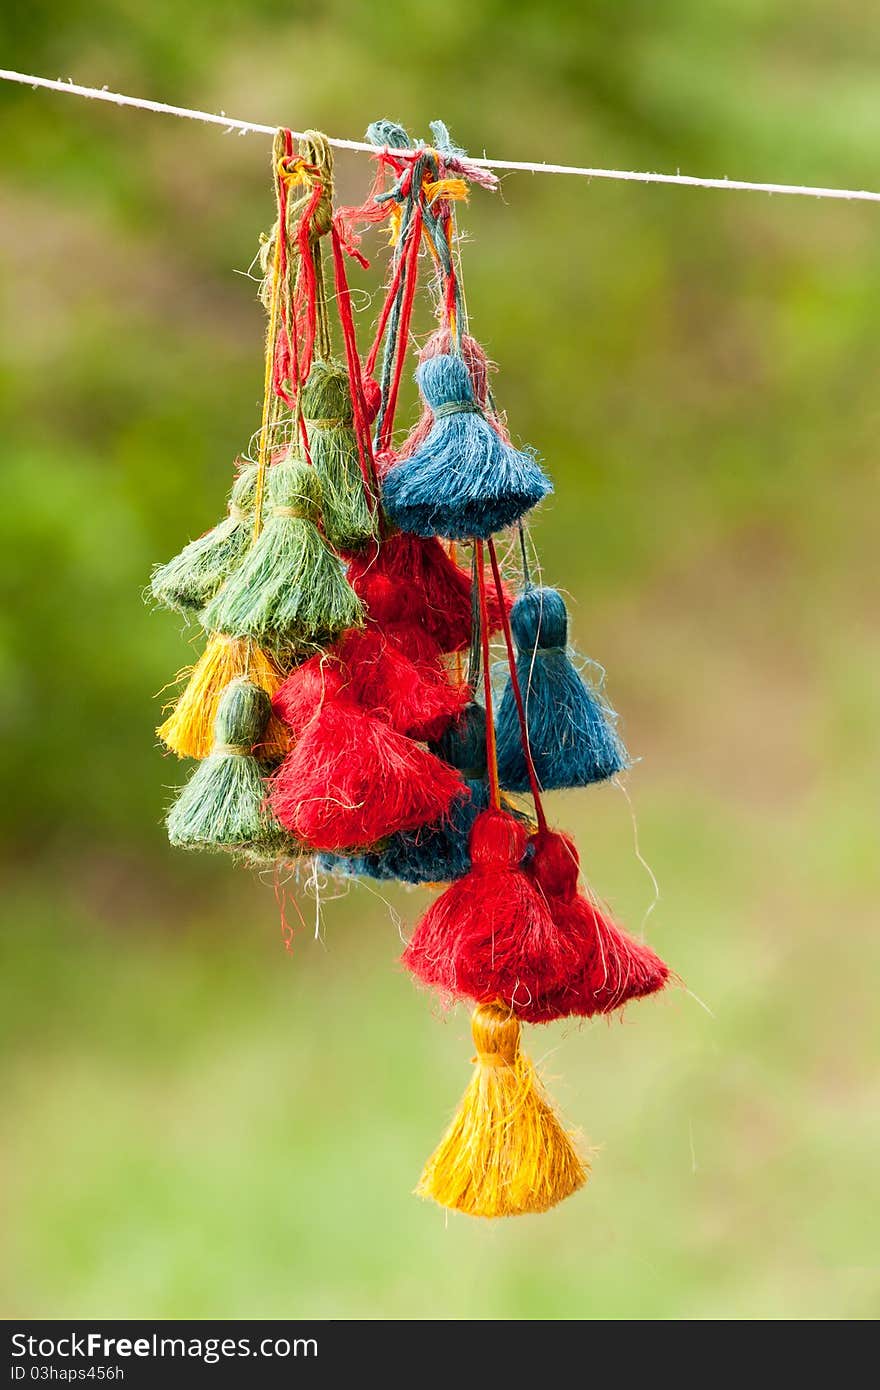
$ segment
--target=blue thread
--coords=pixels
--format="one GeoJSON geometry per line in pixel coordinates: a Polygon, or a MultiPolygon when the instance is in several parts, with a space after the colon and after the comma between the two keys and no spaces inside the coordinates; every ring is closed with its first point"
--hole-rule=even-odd
{"type": "Polygon", "coordinates": [[[444,761],[461,771],[464,777],[471,780],[485,777],[487,772],[486,725],[486,712],[483,706],[476,702],[470,702],[439,739],[429,745],[431,751],[444,761]]]}
{"type": "Polygon", "coordinates": [[[470,870],[469,836],[474,820],[489,804],[488,786],[481,780],[465,780],[467,791],[455,799],[447,818],[410,832],[400,832],[390,837],[382,850],[355,856],[324,854],[317,856],[320,869],[345,877],[369,877],[381,880],[396,880],[414,884],[451,881],[461,877],[470,870]]]}
{"type": "Polygon", "coordinates": [[[428,406],[439,415],[426,439],[412,456],[399,462],[386,475],[383,490],[384,507],[391,521],[402,530],[421,536],[437,535],[449,539],[486,538],[514,523],[552,491],[552,486],[531,452],[518,451],[504,441],[476,406],[470,374],[462,358],[444,353],[422,363],[415,375],[428,406]]]}
{"type": "MultiPolygon", "coordinates": [[[[628,765],[628,756],[616,729],[617,715],[598,688],[588,683],[573,665],[567,651],[568,617],[562,596],[551,588],[529,588],[516,600],[511,611],[511,625],[518,650],[516,670],[526,708],[530,748],[541,789],[580,788],[612,777],[628,765]]],[[[521,741],[521,733],[512,688],[508,681],[498,708],[496,724],[499,779],[503,788],[513,791],[528,791],[529,779],[521,741]]]]}

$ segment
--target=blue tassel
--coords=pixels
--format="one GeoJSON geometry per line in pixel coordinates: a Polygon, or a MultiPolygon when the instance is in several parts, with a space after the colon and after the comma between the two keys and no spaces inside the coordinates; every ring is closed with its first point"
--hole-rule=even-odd
{"type": "Polygon", "coordinates": [[[487,538],[517,521],[553,489],[531,453],[518,451],[502,439],[475,402],[471,378],[463,359],[446,353],[424,361],[415,374],[424,398],[434,415],[434,423],[422,446],[387,472],[383,488],[384,507],[391,521],[403,531],[425,537],[436,535],[449,539],[487,538]]]}
{"type": "MultiPolygon", "coordinates": [[[[517,674],[525,706],[531,752],[541,789],[582,787],[612,777],[628,765],[628,757],[615,727],[617,716],[600,691],[584,681],[567,653],[568,617],[562,596],[553,588],[529,588],[516,600],[511,611],[511,624],[518,651],[517,674]]],[[[528,791],[529,781],[512,687],[509,680],[498,708],[496,727],[500,785],[511,791],[528,791]]]]}
{"type": "Polygon", "coordinates": [[[471,867],[469,849],[470,830],[478,814],[488,808],[489,794],[485,781],[468,779],[464,782],[468,791],[453,802],[449,815],[441,821],[410,832],[400,832],[390,837],[382,850],[350,857],[322,853],[318,858],[319,868],[346,877],[368,877],[381,880],[396,880],[413,884],[449,882],[466,874],[471,867]]]}

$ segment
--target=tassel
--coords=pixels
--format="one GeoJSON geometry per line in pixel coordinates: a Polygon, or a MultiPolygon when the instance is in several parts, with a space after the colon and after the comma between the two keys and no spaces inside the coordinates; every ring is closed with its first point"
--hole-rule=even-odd
{"type": "Polygon", "coordinates": [[[273,779],[270,801],[279,820],[299,840],[317,850],[332,851],[371,846],[388,836],[438,819],[447,813],[463,785],[460,775],[413,741],[401,735],[345,698],[338,675],[310,662],[292,674],[276,698],[276,711],[288,717],[298,738],[273,779]],[[311,701],[311,717],[305,714],[311,701]]]}
{"type": "Polygon", "coordinates": [[[154,569],[150,583],[150,590],[155,601],[181,613],[198,612],[213,595],[242,558],[250,544],[257,472],[257,464],[247,464],[242,467],[233,484],[228,503],[228,515],[207,533],[192,541],[176,556],[166,563],[154,569]]]}
{"type": "Polygon", "coordinates": [[[310,459],[321,484],[323,527],[327,539],[335,549],[345,552],[359,551],[377,535],[377,513],[368,500],[353,422],[353,409],[347,371],[337,363],[328,361],[316,361],[301,392],[300,403],[307,433],[310,459]]]}
{"type": "Polygon", "coordinates": [[[335,650],[348,679],[348,693],[359,706],[387,722],[395,731],[418,740],[438,739],[453,720],[465,707],[470,693],[466,685],[453,685],[437,657],[407,656],[399,645],[371,624],[365,631],[352,631],[343,638],[335,650]]]}
{"type": "Polygon", "coordinates": [[[430,746],[433,753],[463,773],[465,791],[454,799],[448,815],[437,822],[391,836],[381,849],[354,857],[327,855],[321,856],[320,867],[341,877],[369,877],[379,880],[395,880],[414,884],[452,882],[469,872],[471,865],[469,842],[471,829],[477,816],[489,807],[489,789],[484,779],[487,767],[485,710],[477,703],[469,703],[440,739],[430,746]]]}
{"type": "Polygon", "coordinates": [[[543,894],[558,932],[569,940],[579,955],[579,967],[556,988],[515,1005],[517,1016],[527,1022],[542,1023],[569,1016],[587,1017],[610,1013],[631,1001],[660,991],[670,978],[669,967],[645,944],[634,939],[610,921],[578,892],[579,860],[573,840],[559,833],[544,831],[534,836],[527,871],[543,894]]]}
{"type": "Polygon", "coordinates": [[[232,682],[222,694],[216,717],[212,752],[197,768],[166,816],[169,838],[173,846],[219,848],[243,847],[284,839],[267,808],[265,788],[259,763],[252,752],[262,736],[271,711],[271,702],[266,692],[242,677],[232,682]]]}
{"type": "MultiPolygon", "coordinates": [[[[281,685],[284,677],[274,659],[254,643],[244,639],[212,634],[201,656],[189,673],[188,682],[167,719],[157,729],[158,736],[170,751],[182,758],[203,759],[209,756],[213,743],[213,728],[221,696],[230,683],[245,676],[272,697],[281,685]]],[[[289,731],[273,713],[266,727],[259,749],[259,757],[266,762],[276,761],[286,754],[290,742],[289,731]]]]}
{"type": "Polygon", "coordinates": [[[382,849],[357,856],[321,855],[319,867],[344,877],[369,877],[377,880],[424,884],[452,882],[466,874],[471,868],[469,845],[470,832],[477,817],[489,804],[488,786],[482,780],[464,779],[464,789],[453,801],[448,813],[439,820],[414,830],[391,835],[382,849]]]}
{"type": "Polygon", "coordinates": [[[208,630],[255,639],[277,650],[291,647],[299,649],[326,645],[346,629],[363,623],[362,606],[347,581],[339,559],[330,551],[315,525],[320,513],[320,483],[314,471],[301,459],[295,456],[274,465],[269,471],[269,511],[263,528],[243,562],[203,612],[202,621],[208,630]]]}
{"type": "MultiPolygon", "coordinates": [[[[349,579],[373,619],[386,630],[393,625],[418,627],[443,651],[449,653],[467,648],[471,641],[473,626],[472,581],[470,571],[456,564],[438,540],[401,533],[386,538],[377,555],[353,558],[348,569],[349,579]]],[[[487,593],[487,610],[490,633],[496,632],[501,626],[501,603],[493,589],[487,593]]],[[[510,607],[510,596],[504,592],[504,603],[510,607]]]]}
{"type": "MultiPolygon", "coordinates": [[[[615,728],[616,714],[599,691],[587,684],[573,665],[567,651],[567,612],[561,595],[553,588],[528,588],[514,603],[509,620],[518,650],[516,670],[526,709],[529,746],[541,789],[582,787],[612,777],[628,765],[627,755],[615,728]]],[[[500,784],[508,790],[525,791],[531,786],[523,745],[514,689],[509,681],[500,703],[496,722],[500,784]]]]}
{"type": "Polygon", "coordinates": [[[439,535],[451,539],[486,538],[517,521],[551,491],[551,485],[531,454],[515,450],[491,425],[475,401],[470,376],[461,357],[441,354],[422,363],[417,372],[418,383],[434,416],[434,425],[421,447],[412,456],[399,462],[386,474],[383,485],[384,506],[391,521],[402,530],[423,536],[439,535]]]}
{"type": "Polygon", "coordinates": [[[482,1004],[498,1000],[516,1011],[568,979],[579,963],[574,947],[555,926],[544,897],[521,867],[529,838],[525,826],[506,811],[489,810],[476,817],[470,836],[471,871],[438,897],[421,919],[402,957],[404,965],[425,984],[456,996],[467,996],[482,1004]]]}
{"type": "MultiPolygon", "coordinates": [[[[475,400],[499,429],[501,423],[493,416],[489,398],[489,372],[494,369],[480,343],[468,334],[462,334],[460,345],[460,354],[466,365],[472,385],[475,400]]],[[[434,421],[430,407],[423,401],[422,415],[397,452],[397,459],[408,458],[419,449],[430,432],[434,421]]],[[[419,363],[440,355],[455,353],[456,349],[455,336],[449,327],[440,327],[431,334],[419,352],[419,363]]],[[[395,461],[393,457],[388,459],[388,467],[395,461]]]]}
{"type": "Polygon", "coordinates": [[[590,1170],[543,1093],[531,1062],[520,1050],[521,1025],[504,1007],[486,1003],[475,1010],[471,1023],[476,1050],[475,1071],[450,1127],[423,1172],[415,1193],[443,1206],[473,1216],[490,1218],[545,1212],[578,1190],[586,1181],[590,1170]]]}

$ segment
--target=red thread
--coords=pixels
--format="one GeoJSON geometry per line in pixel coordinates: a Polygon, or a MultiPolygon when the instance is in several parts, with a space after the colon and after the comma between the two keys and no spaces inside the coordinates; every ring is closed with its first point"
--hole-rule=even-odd
{"type": "MultiPolygon", "coordinates": [[[[486,711],[487,749],[487,758],[491,808],[497,811],[500,807],[500,790],[498,773],[496,740],[492,704],[489,634],[489,623],[482,541],[475,541],[475,547],[477,580],[480,616],[480,634],[483,670],[484,703],[486,711]]],[[[506,622],[506,612],[502,618],[506,622]]]]}
{"type": "Polygon", "coordinates": [[[334,280],[345,348],[353,408],[353,421],[361,471],[368,500],[372,510],[378,507],[378,484],[375,471],[370,434],[370,415],[365,395],[357,346],[350,292],[339,231],[334,220],[331,230],[331,240],[334,268],[334,280]]]}
{"type": "MultiPolygon", "coordinates": [[[[511,685],[517,710],[521,738],[539,830],[547,831],[547,823],[541,799],[541,790],[529,744],[527,718],[518,677],[516,658],[507,607],[501,604],[501,621],[505,640],[511,685]]],[[[489,538],[487,542],[496,590],[500,598],[503,591],[503,586],[493,538],[489,538]]]]}
{"type": "Polygon", "coordinates": [[[271,781],[270,802],[277,817],[300,841],[316,850],[335,851],[370,847],[396,831],[414,829],[444,817],[465,788],[460,774],[418,744],[359,708],[342,685],[342,678],[318,656],[293,672],[273,701],[277,714],[288,719],[298,738],[271,781]]]}
{"type": "MultiPolygon", "coordinates": [[[[385,538],[377,554],[351,558],[348,572],[349,581],[377,623],[386,631],[390,624],[408,625],[421,631],[437,649],[448,653],[467,649],[471,641],[473,620],[471,573],[454,562],[437,538],[421,538],[401,532],[385,538]]],[[[491,635],[501,627],[501,607],[509,608],[512,597],[505,591],[500,603],[493,587],[487,594],[488,628],[491,635]]]]}
{"type": "Polygon", "coordinates": [[[526,828],[505,811],[489,810],[477,817],[470,836],[471,870],[432,904],[419,923],[403,956],[403,963],[424,983],[456,996],[465,996],[486,1004],[501,999],[514,1011],[557,987],[577,965],[577,958],[563,934],[556,930],[545,899],[521,867],[527,840],[526,828]]]}
{"type": "Polygon", "coordinates": [[[554,940],[564,939],[577,956],[577,966],[560,971],[560,981],[548,990],[535,990],[530,998],[518,1000],[514,1005],[515,1013],[526,1022],[541,1023],[568,1016],[589,1017],[618,1010],[631,1001],[660,991],[671,977],[668,966],[645,943],[637,941],[616,925],[578,891],[579,861],[575,845],[567,835],[541,830],[531,839],[532,853],[525,870],[543,895],[557,931],[554,940]]]}
{"type": "Polygon", "coordinates": [[[394,369],[389,387],[385,413],[378,446],[383,449],[390,448],[400,384],[408,348],[409,334],[418,277],[418,260],[423,219],[421,205],[417,203],[414,211],[409,233],[406,274],[398,326],[398,336],[394,369]]]}

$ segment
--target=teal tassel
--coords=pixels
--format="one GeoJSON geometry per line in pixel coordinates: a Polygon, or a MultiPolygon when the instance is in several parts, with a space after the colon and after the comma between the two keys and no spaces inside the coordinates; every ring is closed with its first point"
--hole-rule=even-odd
{"type": "Polygon", "coordinates": [[[345,368],[332,361],[316,361],[302,390],[300,401],[307,434],[311,462],[321,482],[323,530],[328,540],[335,549],[348,553],[360,550],[377,535],[377,511],[368,500],[353,423],[353,412],[348,376],[345,368]]]}
{"type": "Polygon", "coordinates": [[[244,560],[205,609],[201,621],[208,631],[250,638],[269,648],[306,650],[328,645],[348,628],[363,625],[363,607],[346,579],[340,560],[328,548],[316,525],[320,513],[321,493],[318,475],[305,461],[295,455],[272,466],[268,476],[268,507],[263,529],[244,560]]]}
{"type": "Polygon", "coordinates": [[[245,678],[239,678],[228,684],[220,699],[214,729],[214,744],[211,754],[200,763],[169,811],[166,822],[170,841],[175,846],[223,849],[281,845],[286,837],[269,809],[261,768],[252,751],[262,737],[271,712],[271,701],[266,692],[245,678]]]}
{"type": "Polygon", "coordinates": [[[551,491],[551,484],[530,452],[518,451],[501,437],[475,400],[472,381],[466,363],[459,357],[443,353],[422,362],[415,374],[425,400],[435,417],[429,433],[413,454],[391,467],[382,482],[385,513],[399,529],[421,536],[437,535],[451,539],[486,538],[517,521],[551,491]]]}
{"type": "Polygon", "coordinates": [[[251,543],[257,468],[256,464],[245,464],[233,483],[228,504],[228,515],[208,532],[191,542],[177,555],[163,565],[156,567],[150,580],[150,590],[154,599],[168,608],[185,613],[198,612],[212,597],[243,557],[251,543]]]}
{"type": "MultiPolygon", "coordinates": [[[[511,611],[511,624],[518,651],[516,671],[525,706],[530,750],[541,789],[582,787],[612,777],[628,765],[627,754],[614,725],[618,717],[599,690],[586,682],[572,663],[567,651],[568,619],[564,601],[556,590],[549,588],[529,588],[516,600],[511,611]]],[[[514,791],[528,791],[530,786],[514,693],[509,681],[497,711],[496,726],[499,779],[503,788],[514,791]]]]}

